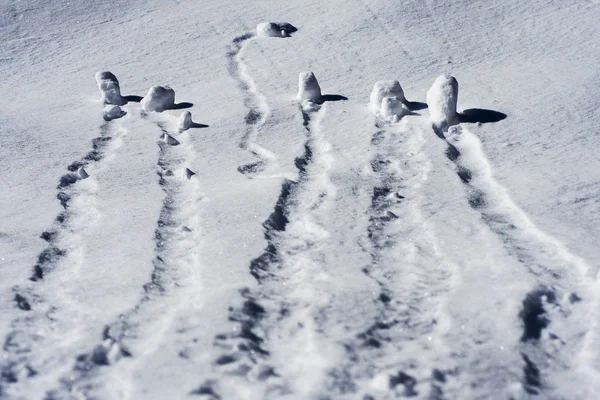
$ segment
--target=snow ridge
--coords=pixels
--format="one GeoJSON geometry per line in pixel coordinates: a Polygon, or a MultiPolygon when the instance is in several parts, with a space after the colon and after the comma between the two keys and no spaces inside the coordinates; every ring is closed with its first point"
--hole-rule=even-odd
{"type": "MultiPolygon", "coordinates": [[[[54,397],[63,390],[89,397],[111,397],[117,394],[124,399],[135,398],[136,393],[132,375],[145,358],[157,351],[168,330],[172,328],[179,311],[190,307],[197,291],[202,290],[199,275],[201,264],[200,255],[196,249],[201,239],[200,216],[203,200],[199,185],[192,171],[185,167],[187,161],[195,156],[196,152],[186,132],[175,137],[178,123],[174,118],[167,120],[162,118],[152,122],[162,131],[158,143],[160,150],[157,165],[158,182],[165,195],[156,230],[156,254],[151,280],[143,285],[144,293],[137,305],[103,330],[100,343],[87,353],[78,355],[74,369],[62,379],[62,388],[50,392],[54,397]],[[107,389],[106,381],[121,383],[107,389]]],[[[154,115],[151,117],[142,112],[142,119],[161,118],[154,115]]]]}
{"type": "Polygon", "coordinates": [[[478,138],[464,126],[456,125],[443,130],[434,127],[434,132],[448,143],[446,155],[455,165],[456,172],[467,190],[469,205],[480,213],[483,220],[496,235],[503,241],[506,248],[536,279],[538,286],[533,288],[523,301],[523,307],[519,315],[523,323],[523,333],[520,346],[524,365],[523,387],[528,394],[561,394],[561,388],[553,384],[560,376],[569,373],[570,366],[577,362],[577,354],[581,353],[590,324],[587,316],[595,297],[590,286],[586,281],[586,276],[592,269],[584,260],[572,253],[560,242],[539,229],[531,220],[528,215],[515,204],[505,188],[496,181],[478,138]],[[581,327],[574,331],[573,326],[581,327]]]}
{"type": "Polygon", "coordinates": [[[239,147],[247,151],[259,160],[258,161],[237,167],[239,172],[249,177],[254,177],[268,168],[277,158],[272,152],[255,143],[257,137],[261,128],[267,120],[269,115],[270,109],[265,98],[258,89],[254,80],[247,71],[247,67],[243,60],[244,51],[246,47],[256,36],[252,33],[247,33],[233,39],[233,49],[226,54],[229,61],[229,71],[231,75],[237,82],[244,95],[244,104],[248,110],[245,118],[246,130],[239,143],[239,147]]]}
{"type": "MultiPolygon", "coordinates": [[[[70,308],[75,307],[68,295],[61,298],[62,304],[51,305],[46,299],[44,281],[55,274],[78,275],[85,260],[83,254],[87,245],[79,235],[85,228],[94,224],[98,217],[96,202],[98,183],[94,176],[114,157],[122,142],[122,137],[128,132],[121,125],[105,122],[100,126],[99,135],[92,140],[92,149],[79,160],[72,163],[67,167],[68,173],[62,176],[57,187],[58,192],[57,197],[63,209],[57,216],[53,228],[42,233],[40,237],[48,243],[48,247],[39,254],[37,263],[33,268],[33,274],[28,285],[20,285],[13,288],[15,304],[27,314],[12,322],[13,329],[4,341],[4,356],[0,368],[0,392],[4,392],[12,384],[25,384],[29,378],[35,379],[38,369],[53,368],[58,370],[65,366],[51,365],[57,360],[45,359],[37,350],[51,346],[55,336],[61,336],[61,324],[57,323],[56,314],[69,313],[70,308]],[[47,328],[49,334],[40,334],[33,329],[47,328]]],[[[76,336],[72,326],[62,328],[69,329],[71,335],[76,336]]]]}

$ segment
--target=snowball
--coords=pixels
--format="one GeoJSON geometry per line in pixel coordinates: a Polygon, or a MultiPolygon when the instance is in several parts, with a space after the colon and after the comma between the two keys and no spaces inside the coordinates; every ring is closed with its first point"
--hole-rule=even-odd
{"type": "Polygon", "coordinates": [[[82,167],[81,167],[77,170],[77,174],[80,180],[81,179],[86,179],[90,176],[89,175],[86,170],[82,167]]]}
{"type": "Polygon", "coordinates": [[[193,123],[192,120],[192,116],[190,111],[184,111],[181,115],[178,122],[178,127],[179,131],[183,131],[187,130],[191,127],[193,123]]]}
{"type": "Polygon", "coordinates": [[[372,92],[370,96],[370,107],[374,113],[380,112],[383,98],[386,97],[395,97],[404,104],[406,101],[403,90],[398,81],[396,80],[383,80],[375,83],[372,92]]]}
{"type": "Polygon", "coordinates": [[[295,32],[297,29],[288,23],[263,22],[257,25],[256,31],[258,36],[273,37],[289,37],[291,33],[295,32]]]}
{"type": "Polygon", "coordinates": [[[384,97],[381,102],[380,113],[383,118],[387,120],[392,122],[396,122],[411,111],[404,105],[400,99],[394,96],[395,97],[384,97]]]}
{"type": "Polygon", "coordinates": [[[103,116],[104,120],[109,121],[120,118],[126,114],[126,112],[121,109],[118,105],[107,105],[104,109],[103,116]]]}
{"type": "Polygon", "coordinates": [[[148,112],[152,111],[161,112],[165,110],[169,109],[173,107],[175,102],[175,93],[173,89],[168,86],[154,86],[149,89],[147,94],[141,101],[142,109],[148,112]]]}
{"type": "Polygon", "coordinates": [[[433,124],[438,127],[447,127],[458,123],[457,112],[458,84],[456,79],[449,75],[442,75],[435,80],[432,86],[427,93],[427,101],[430,117],[433,124]]]}
{"type": "Polygon", "coordinates": [[[312,72],[301,72],[299,75],[299,90],[297,98],[300,102],[307,100],[317,103],[321,102],[322,96],[320,87],[318,82],[316,78],[312,72]]]}
{"type": "Polygon", "coordinates": [[[115,75],[108,71],[100,71],[95,74],[95,78],[102,96],[102,100],[105,105],[124,105],[126,102],[121,95],[119,83],[115,75]]]}
{"type": "Polygon", "coordinates": [[[164,143],[172,146],[176,146],[180,144],[180,142],[172,136],[167,133],[164,133],[161,137],[164,143]]]}

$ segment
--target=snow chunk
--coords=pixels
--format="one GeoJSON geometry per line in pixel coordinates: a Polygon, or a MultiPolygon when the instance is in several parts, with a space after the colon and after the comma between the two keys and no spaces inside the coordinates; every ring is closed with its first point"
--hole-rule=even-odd
{"type": "Polygon", "coordinates": [[[95,74],[95,78],[102,96],[102,100],[104,105],[115,105],[120,106],[126,104],[125,99],[121,96],[119,83],[115,75],[108,71],[100,71],[95,74]]]}
{"type": "Polygon", "coordinates": [[[178,122],[178,129],[180,132],[185,131],[191,128],[193,123],[192,120],[192,115],[190,111],[184,111],[181,115],[178,122]]]}
{"type": "Polygon", "coordinates": [[[315,103],[321,102],[322,98],[321,90],[318,82],[315,76],[312,72],[301,72],[299,75],[299,90],[297,98],[300,102],[304,102],[305,100],[309,100],[315,103]]]}
{"type": "Polygon", "coordinates": [[[391,122],[397,122],[404,116],[410,113],[410,111],[402,102],[399,98],[394,96],[395,97],[384,97],[382,100],[380,110],[381,117],[391,122]]]}
{"type": "Polygon", "coordinates": [[[151,111],[161,112],[165,110],[169,109],[173,107],[175,103],[175,93],[173,89],[168,86],[154,86],[149,89],[147,94],[141,101],[141,105],[144,111],[150,112],[151,111]]]}
{"type": "Polygon", "coordinates": [[[80,180],[81,179],[86,179],[90,176],[89,175],[86,170],[82,167],[81,167],[77,170],[77,174],[80,180]]]}
{"type": "Polygon", "coordinates": [[[258,25],[256,29],[258,36],[273,37],[289,37],[291,33],[298,31],[295,27],[288,23],[263,22],[258,25]]]}
{"type": "Polygon", "coordinates": [[[176,146],[180,144],[180,142],[172,136],[167,133],[164,133],[161,137],[162,141],[166,144],[173,146],[176,146]]]}
{"type": "Polygon", "coordinates": [[[396,97],[400,102],[405,103],[406,101],[404,93],[402,88],[397,80],[383,80],[375,83],[372,92],[370,96],[370,107],[374,113],[378,114],[381,110],[382,102],[385,97],[396,97]]]}
{"type": "Polygon", "coordinates": [[[427,102],[432,123],[439,128],[447,127],[458,123],[457,109],[458,89],[458,83],[456,79],[449,75],[442,75],[437,78],[427,93],[427,102]]]}
{"type": "Polygon", "coordinates": [[[105,121],[108,121],[112,121],[111,120],[120,118],[126,114],[126,112],[121,109],[118,105],[108,105],[104,108],[103,117],[105,121]]]}

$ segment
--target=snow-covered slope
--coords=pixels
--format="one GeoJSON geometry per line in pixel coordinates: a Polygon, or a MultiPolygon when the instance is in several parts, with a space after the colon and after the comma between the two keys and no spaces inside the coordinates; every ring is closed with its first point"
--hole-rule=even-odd
{"type": "Polygon", "coordinates": [[[259,2],[136,1],[58,2],[0,0],[0,171],[0,338],[0,399],[139,399],[192,398],[221,399],[445,399],[506,398],[595,399],[600,365],[598,274],[600,259],[599,53],[598,1],[411,1],[394,4],[383,0],[259,2]],[[441,89],[428,91],[439,75],[452,74],[458,83],[458,115],[442,122],[437,104],[453,105],[441,89]],[[399,80],[405,99],[394,93],[381,94],[385,112],[369,104],[374,83],[399,80]],[[311,70],[320,85],[321,95],[297,99],[299,73],[311,70]],[[113,72],[122,96],[105,107],[99,88],[114,91],[114,84],[95,81],[97,71],[113,72]],[[168,96],[142,99],[155,86],[172,87],[151,92],[168,96]]]}

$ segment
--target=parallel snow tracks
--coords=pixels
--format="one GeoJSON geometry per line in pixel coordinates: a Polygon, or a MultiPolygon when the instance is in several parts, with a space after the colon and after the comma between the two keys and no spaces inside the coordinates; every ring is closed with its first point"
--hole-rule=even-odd
{"type": "Polygon", "coordinates": [[[203,204],[201,191],[193,172],[187,166],[186,162],[195,156],[195,151],[189,140],[189,132],[178,134],[167,126],[175,126],[177,121],[163,120],[154,121],[162,133],[158,142],[160,150],[157,165],[158,182],[165,195],[155,234],[155,244],[156,254],[153,271],[149,281],[143,285],[144,295],[133,309],[105,328],[101,334],[101,342],[89,352],[78,355],[74,369],[62,379],[62,388],[48,393],[50,397],[57,396],[63,391],[107,398],[132,398],[136,395],[131,375],[143,360],[158,349],[165,333],[171,326],[178,312],[185,307],[194,292],[200,290],[199,268],[200,258],[197,248],[201,236],[200,223],[200,209],[203,204]],[[112,382],[120,381],[121,385],[107,385],[112,382]]]}
{"type": "MultiPolygon", "coordinates": [[[[310,288],[310,275],[321,269],[311,261],[308,252],[315,253],[318,249],[318,243],[326,233],[315,225],[309,230],[303,229],[311,223],[309,213],[324,202],[330,188],[326,175],[328,160],[326,155],[327,145],[320,135],[318,125],[327,105],[301,110],[307,135],[304,154],[295,161],[300,174],[298,181],[284,180],[280,195],[272,213],[264,223],[266,246],[264,253],[251,262],[250,271],[260,284],[256,294],[248,289],[243,289],[241,305],[230,308],[230,320],[240,324],[234,331],[217,335],[214,343],[225,351],[214,363],[220,375],[206,381],[193,393],[211,398],[249,398],[253,399],[276,398],[316,390],[316,387],[302,386],[292,370],[279,371],[278,367],[291,368],[301,368],[298,364],[286,364],[279,353],[280,347],[279,338],[284,338],[286,346],[292,346],[296,351],[299,346],[305,349],[308,358],[327,360],[314,343],[306,342],[291,343],[304,340],[314,341],[316,327],[310,325],[315,316],[309,315],[310,301],[304,296],[310,288]],[[302,334],[296,333],[298,320],[302,319],[302,334]],[[272,351],[278,353],[275,360],[272,351]],[[288,343],[288,334],[293,337],[288,343]],[[223,374],[229,377],[224,382],[223,374]]],[[[321,378],[327,374],[323,371],[303,371],[305,381],[310,376],[321,378]]],[[[311,368],[308,364],[303,368],[311,368]]]]}
{"type": "Polygon", "coordinates": [[[554,396],[558,394],[565,395],[557,383],[559,375],[568,374],[577,362],[577,356],[581,351],[591,323],[586,318],[595,300],[592,290],[593,279],[587,276],[592,270],[583,259],[573,254],[561,243],[536,227],[527,214],[514,203],[507,191],[493,178],[491,169],[478,138],[464,126],[454,126],[445,131],[434,128],[436,134],[448,142],[446,155],[455,165],[457,174],[467,190],[469,205],[480,213],[483,220],[503,242],[507,251],[525,267],[538,283],[523,300],[519,317],[522,321],[521,353],[524,362],[523,375],[523,388],[527,393],[554,396]]]}
{"type": "Polygon", "coordinates": [[[52,331],[56,330],[60,337],[59,327],[54,317],[56,313],[61,313],[59,304],[52,305],[45,300],[43,280],[51,275],[61,265],[68,269],[68,275],[78,274],[83,262],[82,257],[86,243],[81,242],[80,233],[97,219],[96,201],[97,181],[94,176],[102,167],[104,159],[109,161],[120,145],[122,136],[127,132],[116,122],[104,122],[99,129],[99,135],[92,140],[91,150],[84,156],[67,167],[68,172],[59,178],[57,198],[63,209],[57,216],[51,229],[42,233],[41,237],[49,244],[39,255],[30,280],[30,284],[13,287],[14,300],[17,307],[26,313],[12,322],[13,329],[4,341],[0,380],[0,393],[10,392],[9,385],[14,384],[25,384],[28,378],[34,378],[42,368],[53,361],[44,359],[38,355],[36,349],[48,346],[48,341],[52,341],[52,331]]]}
{"type": "Polygon", "coordinates": [[[244,104],[248,110],[245,118],[246,130],[239,143],[240,148],[246,150],[259,160],[245,165],[237,167],[239,172],[249,177],[252,177],[264,171],[270,164],[276,160],[276,156],[268,150],[255,143],[257,137],[260,129],[266,122],[270,110],[265,98],[259,91],[253,78],[248,74],[246,65],[243,60],[244,50],[249,42],[256,36],[252,33],[247,33],[235,38],[232,42],[232,48],[227,54],[230,75],[238,82],[238,85],[244,96],[244,104]]]}
{"type": "Polygon", "coordinates": [[[371,263],[363,272],[378,283],[380,290],[378,301],[378,315],[371,327],[344,344],[350,361],[336,370],[338,396],[347,395],[352,398],[358,394],[370,398],[390,399],[405,396],[418,396],[422,398],[441,398],[444,374],[435,367],[436,349],[442,337],[436,332],[444,322],[440,300],[450,289],[452,271],[447,269],[437,249],[436,241],[421,210],[424,197],[421,188],[428,177],[430,163],[423,149],[424,135],[418,125],[411,123],[410,118],[406,118],[398,124],[376,123],[378,129],[373,136],[372,143],[374,154],[371,165],[375,178],[369,214],[368,247],[371,254],[371,263]]]}

